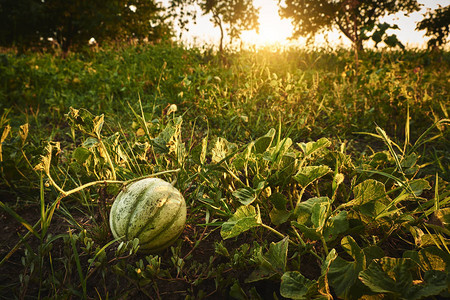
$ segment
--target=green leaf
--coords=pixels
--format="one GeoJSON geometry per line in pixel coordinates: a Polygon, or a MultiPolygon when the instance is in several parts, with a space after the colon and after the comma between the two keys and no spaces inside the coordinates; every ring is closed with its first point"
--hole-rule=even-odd
{"type": "Polygon", "coordinates": [[[276,133],[275,129],[273,128],[271,128],[264,136],[260,137],[254,142],[253,147],[254,153],[258,154],[263,153],[271,146],[273,140],[276,133]]]}
{"type": "Polygon", "coordinates": [[[390,199],[386,193],[384,184],[376,180],[368,179],[353,188],[353,192],[355,196],[354,200],[355,204],[355,209],[365,215],[370,217],[375,218],[382,213],[384,213],[386,206],[390,204],[390,199]]]}
{"type": "Polygon", "coordinates": [[[259,206],[257,211],[254,206],[240,206],[236,211],[231,218],[222,225],[221,231],[221,235],[223,239],[227,239],[235,237],[251,228],[258,226],[262,223],[259,208],[259,206]]]}
{"type": "Polygon", "coordinates": [[[243,290],[240,286],[238,281],[236,281],[231,287],[229,292],[230,296],[234,299],[241,300],[247,300],[248,298],[244,291],[243,290]]]}
{"type": "Polygon", "coordinates": [[[270,278],[274,276],[281,276],[286,270],[287,255],[289,240],[288,235],[279,242],[270,244],[268,252],[263,255],[261,247],[256,256],[256,259],[259,265],[258,269],[251,273],[251,274],[247,280],[247,282],[253,282],[261,280],[270,278]]]}
{"type": "Polygon", "coordinates": [[[398,203],[406,199],[415,197],[420,196],[425,189],[431,189],[431,187],[428,181],[424,179],[418,179],[408,182],[408,183],[399,195],[394,199],[393,203],[398,203]]]}
{"type": "Polygon", "coordinates": [[[349,236],[342,238],[341,245],[344,249],[353,259],[353,261],[349,261],[345,260],[340,257],[336,257],[330,264],[328,275],[329,282],[338,296],[347,299],[357,299],[364,294],[368,289],[359,281],[358,276],[361,271],[365,269],[366,263],[366,258],[362,250],[354,240],[352,237],[349,236]]]}
{"type": "Polygon", "coordinates": [[[431,246],[420,250],[419,252],[415,251],[407,251],[403,254],[403,258],[409,258],[413,260],[420,266],[423,271],[436,270],[450,272],[450,254],[440,249],[435,246],[431,246]]]}
{"type": "Polygon", "coordinates": [[[314,197],[302,202],[297,206],[295,210],[295,214],[297,217],[297,221],[299,224],[312,225],[311,220],[310,218],[312,214],[313,208],[316,204],[318,204],[322,205],[322,203],[330,203],[330,199],[327,197],[314,197]]]}
{"type": "Polygon", "coordinates": [[[305,156],[309,156],[315,153],[324,148],[328,147],[331,143],[327,138],[322,138],[315,142],[301,143],[297,143],[297,144],[303,152],[304,152],[305,156]]]}
{"type": "Polygon", "coordinates": [[[287,200],[285,196],[283,194],[279,193],[275,193],[270,196],[268,200],[272,203],[273,207],[269,214],[271,221],[274,225],[279,225],[287,221],[289,218],[291,214],[286,208],[287,200]]]}
{"type": "Polygon", "coordinates": [[[263,154],[263,158],[271,162],[279,162],[288,151],[292,144],[292,140],[289,138],[285,138],[281,140],[276,144],[276,145],[272,147],[263,154]]]}
{"type": "Polygon", "coordinates": [[[307,186],[311,183],[325,175],[331,171],[331,170],[328,166],[322,165],[320,166],[307,166],[300,168],[298,172],[294,177],[294,178],[300,185],[303,188],[307,186]]]}
{"type": "Polygon", "coordinates": [[[72,158],[75,159],[78,164],[83,165],[86,161],[92,154],[93,153],[84,147],[77,147],[72,154],[72,158]]]}
{"type": "Polygon", "coordinates": [[[308,279],[303,276],[300,272],[296,271],[290,271],[283,274],[281,278],[280,293],[282,297],[293,299],[310,299],[309,294],[310,296],[310,291],[315,287],[316,282],[308,279]]]}
{"type": "Polygon", "coordinates": [[[296,170],[296,164],[297,160],[294,153],[285,153],[281,158],[278,165],[275,173],[273,173],[270,179],[271,186],[281,186],[289,184],[291,181],[292,177],[296,170]]]}
{"type": "Polygon", "coordinates": [[[324,202],[320,203],[316,203],[312,208],[311,220],[313,224],[316,229],[321,231],[325,224],[327,216],[327,210],[329,206],[329,202],[324,202]]]}
{"type": "Polygon", "coordinates": [[[244,205],[248,205],[255,201],[257,197],[257,191],[254,189],[249,187],[246,187],[233,191],[232,195],[237,198],[240,203],[244,205]]]}
{"type": "Polygon", "coordinates": [[[291,224],[300,230],[301,234],[302,232],[306,238],[312,240],[319,240],[321,239],[321,235],[320,232],[318,232],[316,228],[311,228],[295,221],[292,221],[291,224]]]}
{"type": "Polygon", "coordinates": [[[264,181],[260,181],[259,183],[258,181],[256,188],[247,187],[236,189],[238,190],[233,191],[232,195],[238,199],[243,205],[248,205],[250,204],[257,199],[258,194],[264,189],[266,182],[264,181]]]}
{"type": "Polygon", "coordinates": [[[367,269],[361,272],[359,277],[364,284],[370,288],[373,292],[380,293],[385,293],[401,299],[419,299],[430,296],[437,295],[447,288],[447,279],[448,275],[444,272],[435,270],[425,271],[424,281],[417,281],[413,282],[413,274],[417,274],[418,268],[417,263],[410,259],[406,258],[395,258],[383,257],[372,262],[367,269]]]}
{"type": "Polygon", "coordinates": [[[348,215],[347,211],[340,211],[338,214],[328,219],[325,229],[323,231],[323,235],[325,239],[327,242],[335,240],[338,236],[338,235],[343,233],[347,231],[349,228],[349,220],[348,222],[347,215],[348,215]]]}

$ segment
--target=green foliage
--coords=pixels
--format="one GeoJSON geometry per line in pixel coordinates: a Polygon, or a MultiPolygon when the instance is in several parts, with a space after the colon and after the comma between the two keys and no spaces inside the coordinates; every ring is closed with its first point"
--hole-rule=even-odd
{"type": "Polygon", "coordinates": [[[7,0],[1,2],[0,9],[1,28],[0,33],[0,46],[24,46],[51,45],[48,40],[49,38],[65,52],[72,48],[81,48],[87,46],[89,40],[93,37],[99,42],[118,40],[145,39],[153,41],[161,38],[170,36],[170,26],[165,22],[165,18],[162,14],[163,10],[161,6],[153,1],[116,1],[112,2],[94,1],[63,1],[59,0],[37,1],[33,0],[21,1],[11,1],[7,0]]]}
{"type": "Polygon", "coordinates": [[[212,14],[211,21],[216,27],[219,27],[221,35],[220,38],[219,51],[223,53],[223,40],[227,32],[231,40],[239,37],[241,32],[244,30],[258,29],[259,25],[258,20],[258,9],[255,8],[252,0],[235,0],[229,1],[207,0],[201,0],[199,3],[204,15],[211,13],[212,14]]]}
{"type": "Polygon", "coordinates": [[[448,53],[442,52],[438,59],[430,52],[366,52],[358,73],[352,68],[350,51],[338,52],[287,50],[276,55],[269,51],[226,53],[229,64],[225,69],[216,62],[220,58],[192,49],[154,45],[72,54],[64,60],[44,54],[16,55],[6,53],[0,56],[0,91],[2,115],[0,119],[0,192],[2,196],[0,216],[5,222],[0,250],[0,295],[21,297],[104,298],[157,297],[262,299],[268,295],[294,299],[384,297],[395,298],[448,297],[449,225],[448,95],[445,85],[448,76],[448,53]],[[110,206],[123,185],[148,176],[158,176],[176,185],[189,205],[186,229],[171,248],[149,256],[137,253],[138,240],[122,243],[112,238],[107,222],[110,206]]]}
{"type": "Polygon", "coordinates": [[[417,23],[416,30],[426,30],[426,36],[431,37],[427,42],[428,48],[432,48],[442,46],[446,44],[448,36],[450,32],[450,5],[443,7],[439,6],[438,8],[433,11],[428,11],[425,16],[424,19],[417,23]]]}
{"type": "MultiPolygon", "coordinates": [[[[401,1],[395,0],[373,1],[354,1],[348,0],[336,1],[322,0],[308,1],[286,0],[285,6],[281,6],[280,10],[282,17],[293,19],[294,29],[293,36],[308,35],[313,35],[327,29],[338,28],[354,45],[358,50],[362,49],[362,41],[368,38],[366,34],[368,28],[373,29],[375,25],[379,26],[379,30],[375,31],[372,35],[372,39],[377,43],[381,41],[381,37],[386,29],[383,24],[378,24],[380,18],[386,15],[394,14],[400,12],[410,13],[419,10],[419,3],[415,0],[401,1]]],[[[385,38],[384,40],[388,46],[395,46],[399,43],[394,41],[394,36],[385,38]]]]}

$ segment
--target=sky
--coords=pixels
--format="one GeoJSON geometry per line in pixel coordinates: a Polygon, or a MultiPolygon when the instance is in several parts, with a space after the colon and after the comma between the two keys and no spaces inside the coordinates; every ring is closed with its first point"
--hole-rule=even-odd
{"type": "MultiPolygon", "coordinates": [[[[244,46],[254,46],[258,47],[265,46],[306,45],[306,39],[301,37],[295,41],[289,40],[292,30],[292,26],[289,19],[281,19],[278,14],[277,0],[254,0],[255,7],[260,7],[260,30],[258,35],[254,30],[243,32],[241,36],[244,46]]],[[[445,6],[450,5],[450,0],[418,0],[419,3],[423,5],[421,11],[410,14],[409,17],[405,17],[402,13],[395,15],[385,17],[380,21],[392,24],[397,24],[400,29],[388,31],[389,34],[395,33],[400,41],[407,47],[425,47],[427,39],[424,36],[425,31],[415,31],[416,23],[423,18],[423,14],[429,9],[436,9],[438,5],[445,6]]],[[[214,27],[210,20],[208,15],[204,16],[199,15],[197,23],[189,25],[189,31],[183,34],[182,39],[185,44],[189,46],[210,45],[217,45],[219,39],[220,33],[219,29],[214,27]]],[[[333,32],[329,32],[325,35],[317,36],[314,42],[314,46],[322,47],[327,45],[327,42],[335,46],[350,46],[349,40],[337,31],[333,32]]]]}

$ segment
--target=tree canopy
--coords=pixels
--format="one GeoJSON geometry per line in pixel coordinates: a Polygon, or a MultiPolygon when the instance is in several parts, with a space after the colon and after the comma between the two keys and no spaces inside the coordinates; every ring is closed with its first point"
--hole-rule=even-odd
{"type": "Polygon", "coordinates": [[[423,20],[418,23],[416,29],[419,30],[426,30],[426,36],[431,37],[427,43],[429,48],[433,48],[441,46],[447,43],[448,36],[450,31],[450,5],[444,7],[440,7],[433,11],[428,11],[423,20]]]}
{"type": "Polygon", "coordinates": [[[66,51],[73,46],[87,44],[88,40],[93,37],[98,41],[117,39],[144,38],[151,40],[159,38],[168,32],[169,26],[165,23],[161,13],[164,9],[154,1],[126,0],[109,1],[97,0],[75,0],[71,1],[57,0],[0,0],[0,45],[5,46],[15,45],[19,46],[42,45],[50,38],[58,42],[62,49],[66,51]]]}
{"type": "Polygon", "coordinates": [[[200,0],[199,4],[202,10],[205,15],[211,13],[211,22],[220,29],[220,36],[219,51],[223,51],[223,41],[226,29],[225,26],[228,26],[228,33],[231,39],[238,38],[243,30],[258,29],[259,25],[258,19],[259,9],[256,9],[253,4],[253,0],[231,0],[227,1],[219,0],[200,0]]]}
{"type": "Polygon", "coordinates": [[[363,45],[363,40],[368,38],[367,33],[375,29],[376,36],[381,34],[379,30],[385,30],[386,26],[377,27],[379,20],[382,16],[403,12],[406,14],[419,10],[419,5],[417,0],[286,0],[285,5],[280,7],[280,13],[282,17],[291,19],[294,26],[293,37],[304,36],[310,36],[330,29],[337,28],[350,40],[357,49],[362,49],[363,45]]]}

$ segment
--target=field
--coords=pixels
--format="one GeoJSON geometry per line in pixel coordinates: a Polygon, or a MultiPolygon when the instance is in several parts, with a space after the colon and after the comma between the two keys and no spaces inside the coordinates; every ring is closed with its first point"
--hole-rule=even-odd
{"type": "Polygon", "coordinates": [[[165,44],[94,49],[63,58],[45,53],[16,54],[8,51],[0,53],[0,207],[0,299],[78,299],[328,299],[442,299],[450,297],[450,93],[450,52],[404,51],[365,51],[356,63],[350,50],[263,49],[229,52],[221,56],[206,49],[189,49],[165,44]],[[184,196],[187,206],[187,223],[181,235],[169,248],[151,254],[139,252],[138,240],[123,242],[113,238],[109,225],[109,212],[116,195],[135,179],[154,176],[172,183],[184,196]]]}

